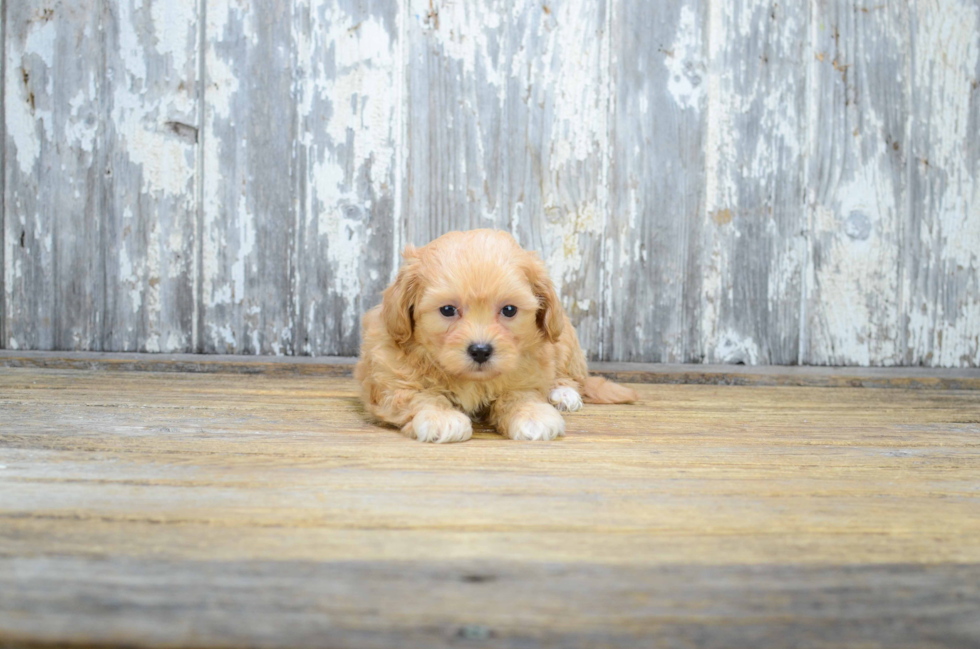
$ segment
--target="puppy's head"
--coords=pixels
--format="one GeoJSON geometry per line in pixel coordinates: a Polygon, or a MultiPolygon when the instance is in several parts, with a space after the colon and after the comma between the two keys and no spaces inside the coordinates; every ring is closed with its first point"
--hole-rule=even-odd
{"type": "Polygon", "coordinates": [[[487,380],[515,370],[522,354],[545,341],[556,342],[561,334],[564,318],[557,296],[543,264],[537,256],[523,250],[508,233],[491,230],[449,233],[420,249],[409,247],[405,253],[405,263],[393,284],[384,292],[382,316],[389,334],[397,344],[404,346],[412,342],[422,346],[447,374],[470,380],[487,380]]]}

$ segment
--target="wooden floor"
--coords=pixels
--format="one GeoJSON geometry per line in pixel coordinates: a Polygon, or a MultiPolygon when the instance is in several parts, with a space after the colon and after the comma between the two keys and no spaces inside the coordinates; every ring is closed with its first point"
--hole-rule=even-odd
{"type": "Polygon", "coordinates": [[[0,368],[0,646],[248,647],[980,647],[980,391],[965,390],[637,385],[642,401],[631,406],[590,406],[567,418],[568,437],[556,443],[511,443],[484,429],[471,442],[447,446],[422,445],[367,421],[349,377],[162,373],[0,368]]]}

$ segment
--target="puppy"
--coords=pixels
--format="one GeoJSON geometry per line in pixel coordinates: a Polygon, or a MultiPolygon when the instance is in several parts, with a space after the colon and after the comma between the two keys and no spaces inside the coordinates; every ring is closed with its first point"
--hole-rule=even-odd
{"type": "Polygon", "coordinates": [[[564,420],[558,411],[575,411],[582,407],[582,398],[591,403],[627,403],[637,399],[636,391],[588,374],[586,359],[540,258],[522,249],[510,234],[492,229],[449,233],[420,248],[408,247],[403,254],[405,261],[394,282],[384,291],[382,304],[364,315],[361,354],[355,372],[366,408],[377,418],[400,428],[403,433],[424,442],[461,442],[472,436],[471,417],[485,418],[502,434],[514,440],[552,440],[564,434],[564,420]]]}

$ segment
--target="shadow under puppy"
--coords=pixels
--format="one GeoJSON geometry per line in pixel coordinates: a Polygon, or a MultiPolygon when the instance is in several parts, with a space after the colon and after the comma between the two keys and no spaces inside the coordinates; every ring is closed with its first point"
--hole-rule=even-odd
{"type": "Polygon", "coordinates": [[[560,303],[543,263],[535,254],[523,250],[510,234],[493,229],[449,233],[420,248],[408,247],[404,253],[405,262],[394,281],[384,292],[382,304],[365,314],[360,358],[355,370],[367,409],[377,418],[401,428],[402,433],[426,442],[459,442],[472,437],[471,417],[485,417],[501,434],[516,440],[552,440],[564,434],[564,421],[559,411],[578,411],[584,400],[591,403],[624,403],[637,400],[636,391],[588,374],[586,361],[575,332],[560,303]]]}

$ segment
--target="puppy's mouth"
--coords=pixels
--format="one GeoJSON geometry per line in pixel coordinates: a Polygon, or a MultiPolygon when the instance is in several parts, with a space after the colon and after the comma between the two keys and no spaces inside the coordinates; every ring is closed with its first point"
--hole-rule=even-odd
{"type": "Polygon", "coordinates": [[[467,378],[478,380],[486,380],[494,378],[500,374],[500,372],[493,363],[484,363],[480,364],[472,364],[465,374],[467,378]]]}

